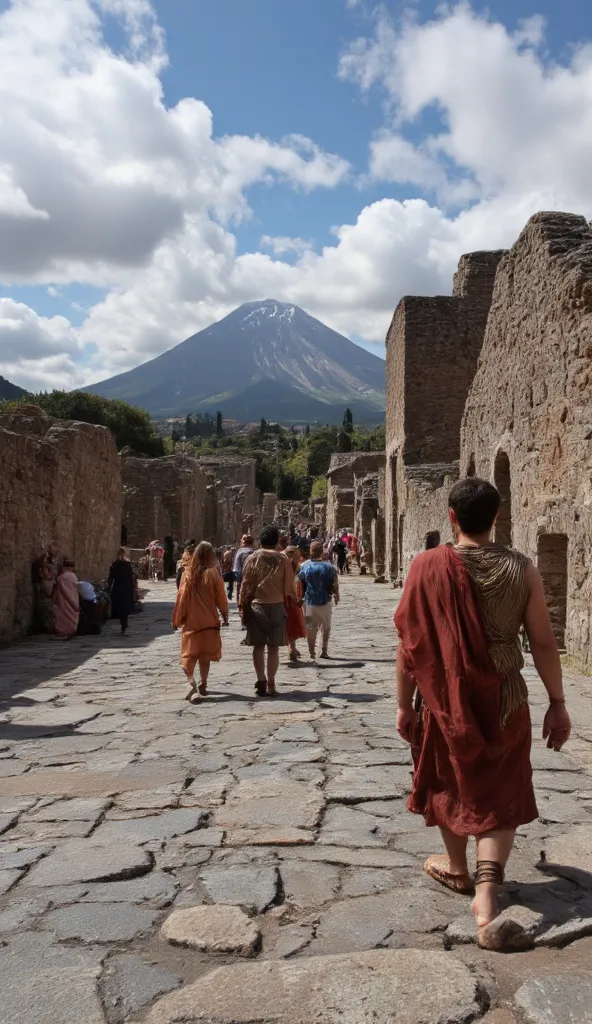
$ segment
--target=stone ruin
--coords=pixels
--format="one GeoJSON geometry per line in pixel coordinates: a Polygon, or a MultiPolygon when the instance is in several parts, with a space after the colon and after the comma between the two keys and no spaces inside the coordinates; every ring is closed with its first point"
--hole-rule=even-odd
{"type": "Polygon", "coordinates": [[[120,462],[112,435],[105,427],[50,418],[35,406],[21,406],[18,410],[0,414],[0,640],[7,641],[26,634],[32,626],[34,603],[31,564],[54,541],[66,556],[74,560],[80,578],[99,581],[104,577],[120,543],[122,494],[120,462]]]}
{"type": "Polygon", "coordinates": [[[127,456],[122,458],[124,498],[123,517],[127,545],[133,548],[144,548],[153,539],[163,539],[168,534],[181,541],[194,537],[200,539],[209,534],[207,493],[208,479],[195,458],[183,455],[155,459],[127,456]]]}
{"type": "Polygon", "coordinates": [[[367,564],[380,577],[384,571],[381,561],[381,553],[384,546],[384,514],[379,503],[380,473],[384,472],[385,456],[384,452],[354,452],[350,453],[337,453],[332,456],[327,476],[326,529],[329,535],[350,527],[361,541],[365,551],[367,564]],[[378,557],[378,564],[375,559],[375,551],[378,557]]]}
{"type": "Polygon", "coordinates": [[[444,542],[451,537],[447,511],[447,494],[459,475],[481,475],[496,482],[502,497],[496,540],[514,545],[533,558],[542,572],[557,640],[579,664],[592,671],[592,388],[592,232],[584,217],[561,213],[539,213],[531,219],[510,252],[474,253],[461,258],[451,297],[405,297],[398,305],[387,339],[387,455],[384,499],[378,501],[385,515],[387,572],[394,584],[401,581],[413,557],[424,547],[427,531],[438,529],[444,542]]]}

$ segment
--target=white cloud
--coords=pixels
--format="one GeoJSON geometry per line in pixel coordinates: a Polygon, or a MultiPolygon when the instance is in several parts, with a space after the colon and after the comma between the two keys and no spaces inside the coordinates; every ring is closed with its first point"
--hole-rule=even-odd
{"type": "Polygon", "coordinates": [[[238,254],[233,225],[251,216],[247,190],[255,183],[287,185],[305,192],[354,180],[347,162],[297,135],[277,140],[244,136],[215,137],[211,110],[196,98],[187,97],[170,110],[164,105],[159,74],[167,59],[163,36],[147,0],[70,0],[15,0],[0,20],[0,275],[8,282],[42,283],[55,289],[64,283],[85,282],[108,288],[107,296],[91,308],[81,328],[73,329],[66,320],[8,309],[4,320],[20,322],[0,329],[0,373],[19,383],[70,386],[81,381],[80,356],[86,354],[85,380],[97,380],[153,357],[246,301],[269,296],[297,303],[339,330],[381,345],[395,304],[404,293],[449,293],[455,265],[462,251],[510,245],[530,215],[542,208],[563,208],[592,215],[592,47],[576,48],[566,64],[552,63],[545,53],[543,19],[529,19],[513,34],[497,22],[475,14],[467,4],[444,8],[429,22],[409,15],[396,25],[381,11],[370,36],[352,43],[341,61],[340,74],[366,91],[379,87],[385,100],[383,127],[370,144],[368,176],[375,190],[380,182],[395,183],[403,201],[386,196],[334,230],[335,243],[318,250],[305,239],[262,234],[258,252],[238,254]],[[126,30],[125,53],[113,54],[104,43],[100,18],[119,17],[126,30]],[[25,337],[22,350],[13,341],[25,337]]]}

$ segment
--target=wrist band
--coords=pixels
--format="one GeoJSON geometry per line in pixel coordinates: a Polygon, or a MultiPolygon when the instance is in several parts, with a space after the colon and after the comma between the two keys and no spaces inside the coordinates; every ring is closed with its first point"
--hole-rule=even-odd
{"type": "Polygon", "coordinates": [[[552,704],[556,704],[565,705],[566,703],[566,699],[567,698],[564,697],[560,698],[549,698],[549,703],[552,704]]]}

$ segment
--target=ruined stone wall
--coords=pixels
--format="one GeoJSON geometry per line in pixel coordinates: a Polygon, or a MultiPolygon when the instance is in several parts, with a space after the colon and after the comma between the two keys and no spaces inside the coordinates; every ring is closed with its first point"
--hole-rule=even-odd
{"type": "Polygon", "coordinates": [[[121,461],[124,487],[124,520],[127,530],[127,541],[130,546],[145,548],[151,540],[170,535],[177,541],[211,539],[207,532],[208,479],[196,459],[186,455],[179,455],[155,459],[125,456],[121,461]]]}
{"type": "Polygon", "coordinates": [[[459,462],[441,464],[406,467],[403,480],[404,494],[400,504],[406,511],[399,521],[399,576],[404,578],[414,557],[425,549],[426,534],[438,530],[442,544],[453,539],[448,514],[448,496],[453,485],[458,480],[459,462]]]}
{"type": "Polygon", "coordinates": [[[404,297],[396,309],[387,338],[387,465],[385,507],[387,562],[391,579],[400,577],[402,552],[405,540],[398,535],[403,524],[417,536],[420,526],[411,522],[414,508],[406,508],[406,467],[450,463],[460,458],[460,427],[466,398],[474,376],[483,341],[497,268],[503,252],[473,253],[462,257],[454,280],[453,295],[449,297],[404,297]]]}
{"type": "Polygon", "coordinates": [[[327,476],[326,530],[330,535],[345,527],[354,528],[354,506],[353,493],[355,485],[355,477],[362,477],[380,470],[385,465],[385,454],[381,452],[354,452],[350,453],[337,453],[332,456],[327,476]]]}
{"type": "Polygon", "coordinates": [[[226,457],[201,457],[197,462],[206,476],[215,498],[215,516],[210,513],[210,540],[217,546],[228,544],[235,545],[239,543],[241,535],[245,532],[257,531],[260,523],[260,508],[259,497],[256,485],[256,459],[225,458],[226,457]]]}
{"type": "Polygon", "coordinates": [[[542,213],[533,217],[499,267],[481,359],[467,402],[462,428],[461,473],[474,472],[498,483],[504,503],[500,539],[511,543],[539,562],[552,604],[557,634],[561,640],[563,620],[565,647],[576,659],[592,671],[592,410],[592,233],[584,217],[559,213],[542,213]]]}
{"type": "Polygon", "coordinates": [[[120,543],[122,502],[121,470],[114,439],[107,428],[81,423],[51,419],[35,407],[22,407],[19,411],[0,415],[0,640],[7,641],[27,633],[31,627],[33,614],[32,562],[54,541],[62,554],[75,560],[79,578],[99,581],[104,577],[120,543]]]}
{"type": "Polygon", "coordinates": [[[378,472],[361,477],[355,476],[354,501],[354,531],[360,542],[361,547],[364,551],[366,564],[373,569],[374,564],[373,549],[373,524],[379,513],[379,477],[378,472]]]}

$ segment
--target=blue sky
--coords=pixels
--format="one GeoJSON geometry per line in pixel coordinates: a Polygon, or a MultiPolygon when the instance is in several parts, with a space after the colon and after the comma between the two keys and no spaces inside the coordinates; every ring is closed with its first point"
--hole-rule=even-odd
{"type": "Polygon", "coordinates": [[[0,372],[27,386],[68,386],[109,375],[150,358],[247,300],[272,296],[297,303],[380,355],[388,319],[402,293],[449,291],[456,259],[466,249],[511,244],[529,215],[544,205],[592,214],[590,91],[592,9],[578,0],[495,0],[468,4],[357,0],[77,0],[57,8],[54,0],[0,0],[0,116],[8,116],[8,132],[0,141],[0,215],[11,219],[0,239],[0,372]]]}

